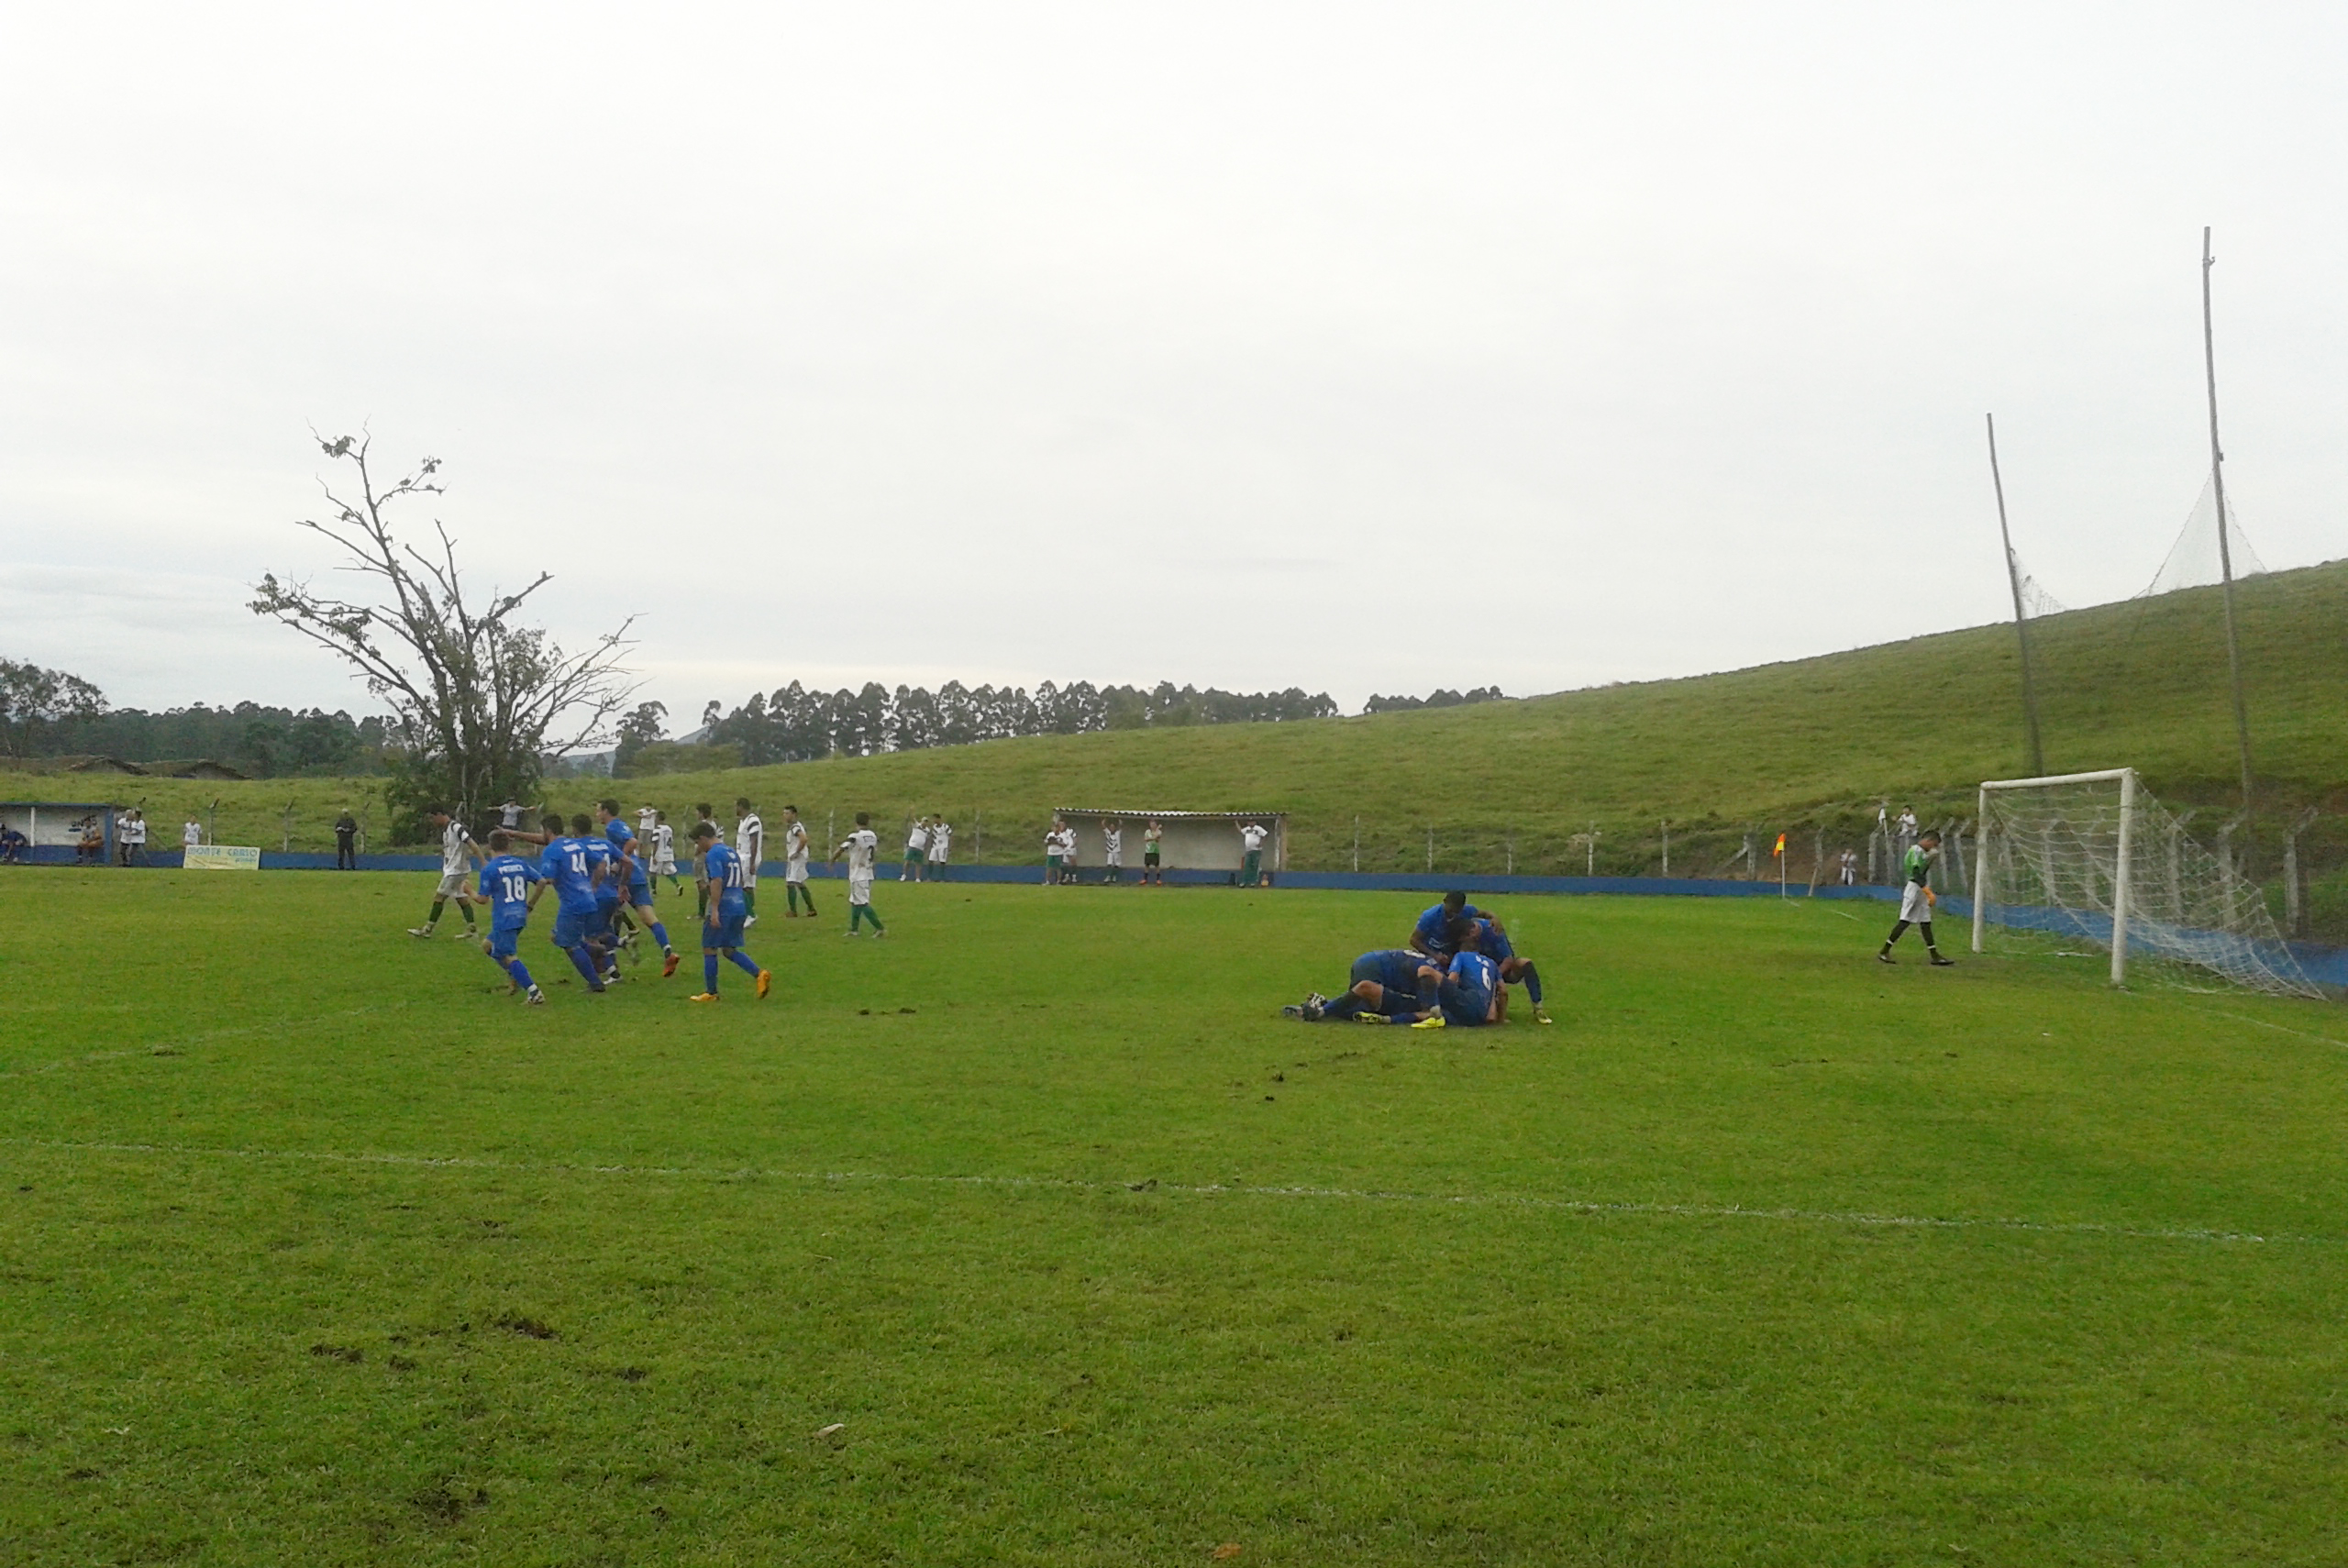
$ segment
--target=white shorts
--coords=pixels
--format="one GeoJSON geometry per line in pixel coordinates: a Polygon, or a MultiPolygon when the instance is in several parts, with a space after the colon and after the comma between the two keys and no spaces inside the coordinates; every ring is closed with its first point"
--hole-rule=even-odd
{"type": "Polygon", "coordinates": [[[758,871],[755,864],[749,861],[747,857],[743,857],[740,862],[742,868],[742,884],[747,888],[755,888],[758,881],[758,871]]]}
{"type": "Polygon", "coordinates": [[[444,874],[434,895],[436,899],[446,899],[453,896],[465,895],[471,892],[466,873],[460,871],[444,874]]]}
{"type": "Polygon", "coordinates": [[[786,861],[785,879],[786,883],[794,883],[804,884],[808,879],[808,861],[803,857],[786,861]]]}
{"type": "Polygon", "coordinates": [[[943,865],[947,863],[947,855],[945,850],[932,847],[927,856],[928,863],[936,865],[943,865]]]}
{"type": "Polygon", "coordinates": [[[848,902],[853,905],[870,905],[873,881],[872,876],[868,872],[858,875],[852,875],[848,879],[848,902]]]}
{"type": "Polygon", "coordinates": [[[1912,923],[1920,923],[1933,919],[1933,908],[1927,898],[1922,884],[1908,883],[1903,892],[1899,918],[1912,923]]]}
{"type": "Polygon", "coordinates": [[[651,869],[653,875],[667,876],[676,876],[676,865],[673,856],[664,856],[656,859],[651,869]]]}

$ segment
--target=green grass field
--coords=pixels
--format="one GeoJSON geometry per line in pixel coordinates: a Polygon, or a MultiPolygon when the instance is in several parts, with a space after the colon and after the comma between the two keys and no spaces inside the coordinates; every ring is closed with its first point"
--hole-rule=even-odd
{"type": "Polygon", "coordinates": [[[781,980],[772,999],[686,1007],[691,972],[526,1010],[475,949],[409,940],[426,878],[57,873],[0,878],[0,1558],[12,1562],[1052,1563],[2336,1563],[2347,1474],[2348,1035],[2323,1006],[2169,990],[2111,994],[2095,959],[1997,957],[1942,972],[1867,962],[1882,911],[1758,901],[1521,900],[1502,911],[1550,978],[1557,1027],[1425,1032],[1283,1022],[1276,1007],[1401,935],[1418,901],[1401,895],[880,886],[890,940],[846,942],[836,884],[819,922],[762,921],[753,946],[781,980]]]}

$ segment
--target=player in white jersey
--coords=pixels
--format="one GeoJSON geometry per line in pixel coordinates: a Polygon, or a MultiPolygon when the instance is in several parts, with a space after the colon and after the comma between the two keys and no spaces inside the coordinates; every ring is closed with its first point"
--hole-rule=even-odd
{"type": "Polygon", "coordinates": [[[1123,861],[1122,856],[1122,823],[1116,819],[1108,819],[1102,825],[1102,831],[1105,870],[1104,882],[1110,884],[1121,883],[1123,861]]]}
{"type": "Polygon", "coordinates": [[[929,835],[927,818],[916,817],[909,830],[900,870],[900,880],[920,880],[925,865],[929,835]]]}
{"type": "Polygon", "coordinates": [[[763,826],[748,798],[738,798],[735,803],[737,816],[734,848],[741,862],[742,889],[746,911],[745,926],[756,923],[756,895],[759,868],[763,856],[763,826]]]}
{"type": "Polygon", "coordinates": [[[469,873],[474,862],[484,858],[464,826],[445,811],[437,809],[427,814],[430,821],[442,831],[443,867],[427,920],[422,926],[408,929],[408,934],[419,938],[430,938],[449,898],[456,899],[466,927],[463,935],[478,941],[479,934],[472,910],[475,900],[469,873]]]}
{"type": "Polygon", "coordinates": [[[856,830],[834,850],[835,861],[846,856],[851,922],[846,935],[857,936],[860,922],[869,920],[875,938],[885,935],[885,930],[871,903],[875,857],[877,854],[877,835],[869,829],[869,812],[858,812],[856,817],[856,830]]]}
{"type": "Polygon", "coordinates": [[[813,918],[816,911],[808,884],[810,835],[794,805],[786,805],[783,809],[784,826],[782,839],[784,850],[787,906],[786,918],[797,918],[800,913],[799,905],[803,899],[806,904],[805,914],[813,918]]]}
{"type": "Polygon", "coordinates": [[[1268,832],[1259,823],[1249,822],[1238,829],[1243,841],[1243,868],[1240,881],[1242,886],[1254,886],[1261,883],[1261,851],[1268,832]]]}
{"type": "Polygon", "coordinates": [[[951,826],[940,814],[933,814],[928,857],[928,863],[933,876],[948,864],[951,826]]]}
{"type": "Polygon", "coordinates": [[[656,811],[653,814],[653,824],[648,836],[652,848],[651,874],[655,876],[665,876],[670,880],[672,892],[681,892],[681,879],[677,869],[673,826],[667,822],[664,812],[656,811]]]}

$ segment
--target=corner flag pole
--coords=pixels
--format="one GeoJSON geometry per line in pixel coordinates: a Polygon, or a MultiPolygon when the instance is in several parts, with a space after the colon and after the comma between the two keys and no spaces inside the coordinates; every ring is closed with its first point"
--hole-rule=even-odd
{"type": "Polygon", "coordinates": [[[2223,481],[2215,378],[2210,273],[2214,266],[2210,227],[2205,226],[2201,272],[2206,375],[2210,417],[2212,486],[2216,507],[2223,609],[2232,705],[2238,739],[2245,829],[2244,876],[2248,877],[2248,861],[2254,849],[2254,785],[2251,751],[2240,662],[2230,549],[2228,517],[2223,481]]]}
{"type": "Polygon", "coordinates": [[[1992,474],[2020,650],[2022,691],[2027,730],[2030,772],[2040,776],[2045,772],[2037,707],[2035,702],[2031,656],[2018,562],[2011,545],[1996,446],[1993,414],[1985,414],[1992,474]]]}

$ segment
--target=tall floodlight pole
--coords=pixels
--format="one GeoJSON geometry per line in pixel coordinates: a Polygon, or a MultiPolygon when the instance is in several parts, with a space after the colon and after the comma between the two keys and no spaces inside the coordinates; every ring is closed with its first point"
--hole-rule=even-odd
{"type": "Polygon", "coordinates": [[[2020,652],[2023,701],[2026,721],[2030,772],[2041,776],[2045,772],[2038,712],[2035,702],[2031,654],[2018,562],[2010,540],[1995,439],[1994,414],[1986,414],[1990,459],[2003,547],[2011,592],[2020,652]]]}
{"type": "Polygon", "coordinates": [[[2244,876],[2249,876],[2248,859],[2254,847],[2254,785],[2251,752],[2240,660],[2233,590],[2214,369],[2214,341],[2211,298],[2211,271],[2214,266],[2210,228],[2205,226],[2201,275],[2206,370],[2210,421],[2212,486],[2216,508],[2223,610],[2232,705],[2238,737],[2245,834],[2244,876]]]}

